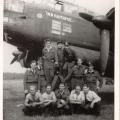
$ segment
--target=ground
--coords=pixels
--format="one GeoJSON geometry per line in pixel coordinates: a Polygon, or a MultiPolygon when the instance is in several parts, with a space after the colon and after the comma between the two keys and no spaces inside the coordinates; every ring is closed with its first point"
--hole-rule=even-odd
{"type": "Polygon", "coordinates": [[[79,115],[66,116],[52,117],[45,118],[42,116],[34,116],[36,117],[25,116],[22,111],[22,106],[20,106],[21,103],[22,105],[24,100],[23,87],[23,81],[21,80],[4,80],[4,83],[3,88],[4,86],[3,95],[4,93],[3,97],[4,101],[3,104],[3,116],[4,120],[57,120],[55,119],[60,120],[93,120],[114,120],[114,89],[113,85],[103,85],[103,86],[99,93],[102,99],[101,110],[101,114],[100,116],[86,115],[83,114],[79,115]]]}

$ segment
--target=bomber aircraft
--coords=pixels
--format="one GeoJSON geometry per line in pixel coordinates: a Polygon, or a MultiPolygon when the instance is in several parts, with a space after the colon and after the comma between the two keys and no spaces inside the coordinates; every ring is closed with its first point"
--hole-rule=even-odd
{"type": "Polygon", "coordinates": [[[12,53],[14,57],[11,63],[13,63],[16,61],[20,62],[22,66],[28,68],[30,61],[34,59],[37,60],[41,55],[44,44],[44,40],[47,38],[51,39],[54,45],[59,40],[63,41],[63,42],[67,41],[70,43],[71,47],[76,53],[77,56],[90,61],[98,67],[102,74],[108,74],[113,75],[114,67],[114,15],[115,11],[113,7],[105,16],[97,15],[93,12],[88,10],[87,9],[62,0],[31,0],[34,2],[28,2],[24,0],[5,0],[4,3],[4,41],[10,44],[15,45],[19,50],[12,53]]]}

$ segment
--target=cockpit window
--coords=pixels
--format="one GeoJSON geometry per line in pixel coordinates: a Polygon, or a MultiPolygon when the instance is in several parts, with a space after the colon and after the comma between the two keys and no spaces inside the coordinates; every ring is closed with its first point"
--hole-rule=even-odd
{"type": "Polygon", "coordinates": [[[23,1],[13,0],[5,0],[5,9],[16,12],[23,13],[24,11],[24,2],[23,1]]]}
{"type": "Polygon", "coordinates": [[[62,11],[62,4],[59,3],[54,0],[50,0],[50,2],[48,4],[49,7],[58,11],[62,11]]]}
{"type": "Polygon", "coordinates": [[[76,6],[70,5],[68,4],[64,4],[64,11],[65,13],[76,14],[78,13],[78,7],[76,6]]]}

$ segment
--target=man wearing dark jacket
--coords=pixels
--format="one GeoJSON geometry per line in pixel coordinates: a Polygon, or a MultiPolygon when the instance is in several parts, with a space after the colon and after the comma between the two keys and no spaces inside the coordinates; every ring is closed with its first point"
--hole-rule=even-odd
{"type": "Polygon", "coordinates": [[[74,51],[70,48],[70,47],[69,45],[66,41],[64,51],[65,63],[63,67],[64,71],[64,75],[66,78],[66,76],[71,70],[75,63],[77,58],[74,51]]]}
{"type": "Polygon", "coordinates": [[[59,89],[55,91],[55,93],[57,100],[57,109],[58,109],[60,114],[64,113],[68,113],[69,109],[69,104],[68,106],[70,92],[68,91],[70,90],[66,89],[64,83],[60,83],[59,88],[59,89]]]}

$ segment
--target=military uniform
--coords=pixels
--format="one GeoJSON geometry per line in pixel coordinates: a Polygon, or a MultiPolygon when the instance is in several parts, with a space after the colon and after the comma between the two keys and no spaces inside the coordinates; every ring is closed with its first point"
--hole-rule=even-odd
{"type": "Polygon", "coordinates": [[[62,76],[63,73],[63,66],[65,61],[64,57],[64,53],[63,48],[58,48],[57,51],[58,61],[59,67],[59,71],[62,76]]]}
{"type": "Polygon", "coordinates": [[[64,71],[65,71],[65,75],[63,76],[65,76],[70,72],[76,61],[76,56],[74,51],[70,48],[64,48],[64,51],[65,63],[63,67],[64,71]]]}
{"type": "Polygon", "coordinates": [[[41,66],[42,67],[38,67],[38,85],[40,89],[41,94],[42,93],[45,92],[45,88],[47,83],[45,77],[45,75],[43,67],[41,66]]]}
{"type": "Polygon", "coordinates": [[[74,67],[72,69],[68,74],[65,79],[65,81],[69,81],[66,83],[70,83],[69,87],[72,89],[75,89],[73,88],[77,85],[80,85],[81,89],[83,87],[84,81],[84,74],[85,70],[87,67],[83,65],[79,66],[78,65],[74,65],[74,67]]]}
{"type": "Polygon", "coordinates": [[[75,65],[73,68],[73,71],[71,80],[71,84],[72,90],[76,85],[80,85],[81,89],[83,87],[84,83],[84,74],[86,68],[88,68],[84,65],[80,65],[82,66],[75,65]]]}
{"type": "Polygon", "coordinates": [[[43,49],[43,63],[45,75],[47,83],[51,83],[53,79],[54,75],[54,66],[55,68],[54,63],[59,61],[58,60],[57,54],[54,48],[52,46],[49,50],[46,48],[43,49]]]}
{"type": "Polygon", "coordinates": [[[97,81],[98,83],[98,80],[101,87],[103,82],[101,77],[100,74],[96,71],[95,70],[92,72],[87,72],[85,76],[85,83],[89,86],[90,90],[92,90],[96,92],[98,92],[97,87],[97,81]]]}
{"type": "Polygon", "coordinates": [[[24,78],[24,90],[29,90],[29,88],[31,85],[36,87],[37,90],[39,90],[38,81],[38,75],[37,70],[35,70],[29,69],[31,70],[27,70],[25,73],[24,78]]]}

